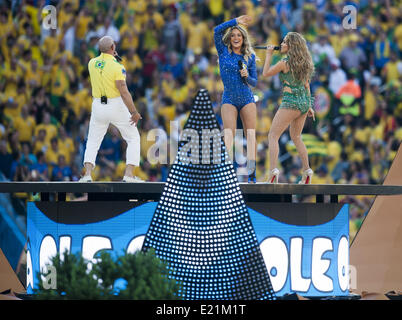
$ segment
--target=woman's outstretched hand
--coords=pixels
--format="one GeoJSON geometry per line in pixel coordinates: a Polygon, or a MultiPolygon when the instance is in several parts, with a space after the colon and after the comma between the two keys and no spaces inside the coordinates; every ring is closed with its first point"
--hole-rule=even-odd
{"type": "Polygon", "coordinates": [[[237,23],[240,24],[247,26],[249,25],[251,21],[251,17],[247,15],[243,15],[236,18],[237,23]]]}

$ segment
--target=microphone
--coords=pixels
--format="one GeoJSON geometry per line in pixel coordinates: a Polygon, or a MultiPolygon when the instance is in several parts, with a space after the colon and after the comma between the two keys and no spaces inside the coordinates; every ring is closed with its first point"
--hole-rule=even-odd
{"type": "MultiPolygon", "coordinates": [[[[238,60],[238,63],[239,71],[243,69],[243,64],[242,60],[238,60]]],[[[242,82],[245,84],[247,84],[246,79],[245,77],[241,76],[242,82]]]]}
{"type": "MultiPolygon", "coordinates": [[[[255,49],[267,49],[267,46],[254,46],[255,49]]],[[[278,46],[276,46],[272,49],[276,50],[280,50],[280,47],[278,46]]]]}
{"type": "Polygon", "coordinates": [[[121,62],[122,60],[122,59],[118,54],[116,50],[115,49],[113,55],[118,62],[121,62]]]}

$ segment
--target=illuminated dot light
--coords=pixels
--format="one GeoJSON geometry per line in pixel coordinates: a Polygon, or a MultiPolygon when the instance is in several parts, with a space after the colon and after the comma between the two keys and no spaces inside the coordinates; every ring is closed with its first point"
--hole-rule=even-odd
{"type": "MultiPolygon", "coordinates": [[[[209,151],[211,161],[214,153],[221,152],[221,163],[201,164],[202,151],[197,156],[199,163],[183,163],[180,159],[180,150],[188,141],[181,141],[178,156],[171,169],[164,189],[144,241],[143,250],[154,248],[158,257],[169,264],[169,277],[178,280],[183,287],[179,294],[182,298],[191,300],[202,299],[242,300],[247,299],[276,299],[250,218],[233,167],[225,150],[223,139],[219,136],[219,149],[215,146],[209,151]]],[[[201,134],[203,129],[219,129],[207,90],[199,90],[193,108],[184,129],[195,129],[199,135],[199,145],[201,149],[201,134]]]]}

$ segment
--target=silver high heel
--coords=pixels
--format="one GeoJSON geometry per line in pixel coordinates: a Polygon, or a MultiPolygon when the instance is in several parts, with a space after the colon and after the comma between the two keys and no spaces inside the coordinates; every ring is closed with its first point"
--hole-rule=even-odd
{"type": "Polygon", "coordinates": [[[267,183],[271,184],[278,183],[279,175],[279,169],[275,168],[270,171],[267,183]]]}
{"type": "Polygon", "coordinates": [[[301,181],[299,181],[299,184],[311,184],[311,182],[313,174],[313,170],[310,168],[308,169],[307,169],[303,172],[301,181]]]}

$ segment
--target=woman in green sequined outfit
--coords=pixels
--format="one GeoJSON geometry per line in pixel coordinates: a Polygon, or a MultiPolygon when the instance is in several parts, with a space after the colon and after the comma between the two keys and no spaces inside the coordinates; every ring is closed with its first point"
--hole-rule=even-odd
{"type": "Polygon", "coordinates": [[[301,158],[303,167],[303,173],[301,183],[310,184],[313,173],[309,166],[309,162],[307,150],[301,138],[301,135],[307,115],[315,120],[313,105],[313,97],[311,97],[309,82],[314,71],[314,65],[305,40],[299,33],[293,32],[289,32],[285,37],[281,45],[281,54],[287,54],[287,56],[271,67],[271,60],[274,47],[269,45],[267,48],[266,57],[262,76],[271,77],[279,73],[279,77],[283,85],[283,92],[282,101],[273,119],[268,138],[269,142],[270,168],[268,183],[277,183],[279,174],[277,167],[279,148],[278,141],[283,132],[290,126],[290,136],[301,158]]]}

